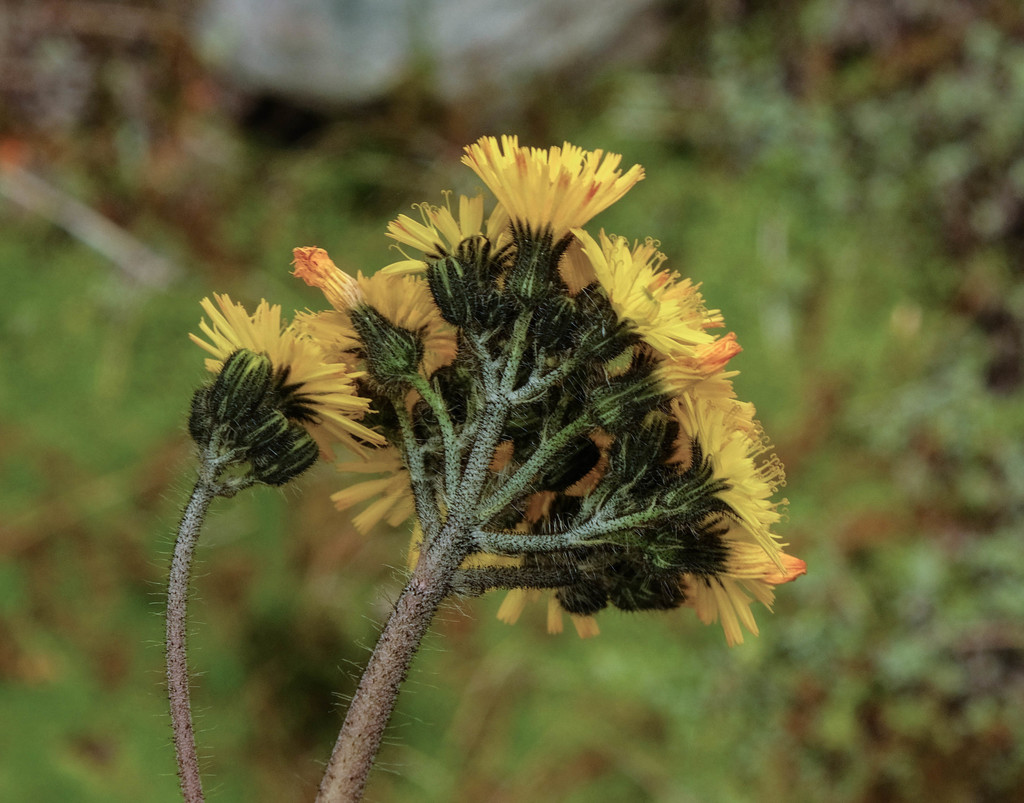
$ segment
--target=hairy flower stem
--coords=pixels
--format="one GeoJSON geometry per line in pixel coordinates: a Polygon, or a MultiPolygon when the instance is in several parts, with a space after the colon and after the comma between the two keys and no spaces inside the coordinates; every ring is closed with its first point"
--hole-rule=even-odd
{"type": "Polygon", "coordinates": [[[168,582],[165,643],[167,680],[174,742],[181,788],[186,803],[201,803],[204,799],[202,788],[190,706],[189,672],[187,658],[187,608],[192,564],[200,532],[212,500],[219,496],[227,498],[252,485],[254,481],[251,476],[239,476],[220,480],[227,467],[236,461],[237,455],[231,448],[226,447],[220,434],[215,434],[202,453],[198,478],[180,524],[174,548],[168,582]]]}
{"type": "Polygon", "coordinates": [[[186,803],[198,803],[204,800],[201,782],[191,713],[187,653],[187,604],[192,562],[201,527],[211,502],[218,494],[218,488],[207,471],[203,471],[195,486],[180,525],[175,545],[169,577],[166,616],[166,668],[174,740],[181,789],[186,803]]]}
{"type": "MultiPolygon", "coordinates": [[[[349,803],[361,800],[368,776],[409,667],[439,605],[453,590],[453,580],[463,560],[473,549],[472,533],[490,463],[510,410],[509,396],[523,352],[529,314],[520,315],[502,371],[484,371],[482,378],[486,407],[471,449],[461,465],[452,465],[459,460],[454,431],[444,426],[446,476],[455,478],[447,483],[448,517],[435,537],[427,541],[407,585],[399,597],[362,676],[330,758],[319,789],[316,803],[349,803]]],[[[431,510],[423,520],[430,503],[422,498],[428,493],[419,449],[400,401],[394,406],[403,428],[404,450],[412,478],[417,507],[425,531],[429,534],[430,522],[438,519],[431,510]]]]}
{"type": "Polygon", "coordinates": [[[439,605],[451,590],[451,581],[465,552],[463,526],[452,516],[429,549],[422,554],[416,568],[398,599],[374,650],[354,696],[322,780],[317,798],[318,803],[346,803],[360,800],[371,768],[410,665],[439,605]]]}

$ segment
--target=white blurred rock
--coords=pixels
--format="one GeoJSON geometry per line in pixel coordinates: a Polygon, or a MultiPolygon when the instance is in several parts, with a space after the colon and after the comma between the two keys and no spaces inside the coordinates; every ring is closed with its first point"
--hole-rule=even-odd
{"type": "Polygon", "coordinates": [[[198,17],[196,31],[200,49],[209,61],[247,89],[285,94],[298,99],[344,103],[368,102],[385,95],[406,77],[427,74],[434,92],[443,100],[455,101],[489,92],[512,91],[541,76],[585,61],[596,63],[615,60],[622,49],[613,45],[630,39],[631,28],[655,0],[207,0],[198,17]]]}

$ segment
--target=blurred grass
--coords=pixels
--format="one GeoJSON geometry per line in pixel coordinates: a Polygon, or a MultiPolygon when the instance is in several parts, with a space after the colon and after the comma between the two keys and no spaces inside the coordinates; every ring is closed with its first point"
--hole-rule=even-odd
{"type": "MultiPolygon", "coordinates": [[[[1000,346],[980,314],[994,308],[1019,321],[1024,312],[1015,229],[953,228],[953,196],[895,169],[949,150],[925,138],[897,154],[886,131],[912,131],[937,107],[975,132],[974,162],[994,167],[1021,160],[1019,138],[986,149],[975,125],[988,113],[1002,131],[1019,101],[956,112],[947,87],[978,70],[939,62],[936,80],[906,97],[880,90],[893,63],[879,57],[840,70],[824,101],[797,99],[774,81],[771,36],[727,27],[711,41],[706,90],[717,102],[679,107],[675,87],[652,71],[611,75],[595,113],[547,110],[545,137],[616,151],[645,166],[648,178],[596,222],[620,234],[659,237],[672,267],[695,279],[742,343],[737,390],[754,403],[788,470],[791,505],[783,536],[810,567],[807,577],[780,589],[775,616],[759,611],[762,635],[735,649],[685,610],[661,615],[601,614],[598,640],[546,636],[539,606],[512,629],[493,619],[501,595],[447,608],[416,663],[368,794],[374,800],[605,801],[901,800],[1012,800],[1024,793],[1024,601],[1019,544],[1024,498],[1024,414],[1020,386],[992,381],[1000,346]],[[868,117],[881,135],[865,140],[868,117]]],[[[476,187],[456,157],[463,140],[388,129],[388,120],[337,120],[294,148],[263,142],[207,110],[198,115],[219,162],[172,149],[156,167],[105,174],[73,154],[56,163],[53,176],[179,262],[183,275],[163,290],[135,286],[84,245],[13,205],[0,203],[0,511],[0,800],[175,801],[177,793],[162,684],[162,582],[192,463],[183,424],[191,389],[202,379],[202,353],[188,342],[204,294],[226,291],[250,304],[265,296],[289,309],[321,305],[316,294],[287,275],[291,246],[321,244],[347,269],[371,271],[390,261],[383,225],[414,202],[476,187]]],[[[360,537],[327,499],[343,480],[322,465],[292,489],[255,491],[216,506],[204,538],[193,609],[199,739],[211,800],[311,800],[356,674],[401,583],[405,533],[360,537]]],[[[972,51],[1016,69],[1019,48],[981,25],[972,51]]],[[[968,165],[957,197],[967,218],[989,201],[968,165]]]]}

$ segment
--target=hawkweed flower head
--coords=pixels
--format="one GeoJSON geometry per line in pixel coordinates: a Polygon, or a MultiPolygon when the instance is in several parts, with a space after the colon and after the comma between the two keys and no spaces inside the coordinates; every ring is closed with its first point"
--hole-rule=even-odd
{"type": "MultiPolygon", "coordinates": [[[[464,160],[494,196],[461,197],[393,219],[385,232],[405,258],[369,276],[344,271],[318,246],[294,249],[294,275],[322,292],[329,309],[299,313],[286,328],[277,309],[263,303],[253,317],[225,300],[202,326],[215,368],[237,348],[266,356],[267,364],[239,366],[250,387],[286,369],[294,400],[280,409],[286,421],[330,430],[335,439],[387,447],[355,450],[359,459],[337,464],[350,482],[331,497],[339,510],[357,509],[356,526],[365,533],[381,523],[411,527],[410,565],[432,550],[453,549],[452,588],[456,594],[508,589],[499,617],[517,620],[531,599],[546,598],[548,629],[559,632],[567,614],[581,636],[595,635],[601,610],[659,611],[691,606],[703,622],[720,621],[730,644],[741,643],[743,630],[757,632],[751,604],[772,605],[774,587],[806,571],[802,561],[786,554],[776,532],[783,503],[775,497],[785,478],[750,404],[736,399],[731,361],[742,349],[718,310],[708,308],[697,283],[671,270],[657,240],[589,232],[584,226],[643,179],[642,167],[620,168],[621,156],[565,145],[544,149],[521,147],[516,137],[483,137],[465,149],[464,160]]],[[[260,437],[282,437],[280,419],[261,418],[260,437]]]]}
{"type": "Polygon", "coordinates": [[[662,269],[666,256],[658,250],[658,243],[651,239],[630,243],[626,238],[606,235],[602,230],[597,241],[584,230],[577,230],[583,253],[588,260],[598,283],[607,296],[612,307],[621,318],[630,322],[647,345],[665,358],[694,358],[699,347],[709,347],[716,339],[707,329],[722,326],[721,313],[707,309],[698,288],[691,281],[662,269]]]}
{"type": "Polygon", "coordinates": [[[206,298],[200,303],[207,316],[199,322],[200,335],[189,335],[194,342],[210,354],[205,367],[217,377],[213,384],[201,389],[194,398],[189,431],[201,446],[209,446],[216,431],[222,444],[252,464],[258,481],[280,485],[314,462],[319,452],[329,454],[336,443],[357,451],[365,444],[382,444],[385,438],[360,422],[370,408],[370,400],[357,394],[357,375],[348,364],[331,361],[318,343],[282,321],[280,306],[261,301],[252,315],[226,295],[214,295],[214,301],[206,298]]]}
{"type": "Polygon", "coordinates": [[[643,168],[636,164],[624,172],[619,167],[621,156],[600,150],[588,151],[568,143],[546,149],[520,147],[516,136],[502,136],[500,142],[494,137],[483,137],[467,148],[462,161],[478,175],[506,211],[516,227],[536,232],[548,231],[556,242],[575,227],[582,226],[599,213],[623,197],[644,175],[643,168]]]}
{"type": "Polygon", "coordinates": [[[508,229],[509,220],[507,212],[500,204],[495,204],[485,221],[483,194],[474,197],[460,196],[457,214],[452,211],[449,192],[442,207],[424,202],[413,207],[419,212],[419,221],[408,215],[400,215],[388,224],[386,232],[404,258],[381,269],[381,273],[392,274],[421,273],[427,269],[426,259],[438,259],[455,253],[464,241],[482,237],[500,249],[510,241],[508,229]],[[423,254],[423,260],[409,255],[404,248],[410,248],[423,254]]]}
{"type": "Polygon", "coordinates": [[[771,559],[758,544],[725,538],[721,545],[724,555],[723,563],[714,573],[684,573],[681,583],[681,590],[687,604],[695,609],[700,620],[706,624],[721,622],[729,646],[743,643],[743,628],[758,636],[758,627],[750,606],[756,601],[770,609],[773,603],[775,586],[789,582],[806,573],[806,563],[792,555],[781,554],[781,566],[771,559]]]}
{"type": "Polygon", "coordinates": [[[341,358],[356,351],[361,353],[372,376],[386,384],[401,387],[411,374],[418,373],[427,377],[454,360],[457,350],[456,331],[443,320],[424,279],[413,276],[378,273],[368,277],[359,274],[354,278],[338,268],[325,250],[314,246],[294,249],[294,275],[322,291],[334,310],[300,317],[300,326],[307,334],[331,346],[341,358]]]}

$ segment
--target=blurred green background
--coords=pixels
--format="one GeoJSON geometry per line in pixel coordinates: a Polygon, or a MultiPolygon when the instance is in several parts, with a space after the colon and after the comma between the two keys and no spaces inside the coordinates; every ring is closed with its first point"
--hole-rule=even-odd
{"type": "MultiPolygon", "coordinates": [[[[594,223],[630,237],[657,236],[673,268],[694,278],[740,339],[739,396],[753,401],[788,470],[789,517],[781,532],[809,574],[779,590],[775,615],[757,611],[763,634],[734,649],[685,609],[664,615],[601,614],[602,637],[547,636],[540,605],[511,628],[493,618],[502,595],[446,607],[416,662],[367,793],[377,801],[991,801],[1024,799],[1024,104],[1024,13],[1015,2],[732,2],[652,5],[637,25],[659,34],[629,48],[637,29],[623,30],[618,44],[629,58],[600,59],[519,85],[501,109],[441,98],[422,64],[375,101],[334,106],[242,89],[207,66],[189,42],[190,5],[53,3],[49,17],[16,2],[6,10],[0,120],[0,800],[175,801],[177,792],[162,674],[162,591],[172,540],[194,465],[183,424],[191,391],[204,377],[201,352],[189,343],[203,295],[224,290],[251,306],[263,296],[289,309],[322,306],[319,296],[288,275],[292,246],[321,245],[346,269],[370,272],[395,259],[382,233],[387,220],[445,189],[472,192],[478,183],[458,162],[461,147],[484,133],[518,133],[526,144],[572,143],[621,153],[649,177],[594,223]],[[60,99],[32,76],[65,77],[81,89],[73,109],[46,115],[60,99]]],[[[401,582],[406,534],[359,535],[327,498],[347,480],[323,464],[283,492],[263,488],[215,505],[203,539],[192,607],[196,718],[211,801],[311,801],[360,668],[401,582]]]]}

